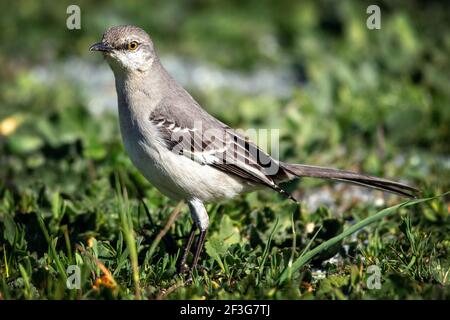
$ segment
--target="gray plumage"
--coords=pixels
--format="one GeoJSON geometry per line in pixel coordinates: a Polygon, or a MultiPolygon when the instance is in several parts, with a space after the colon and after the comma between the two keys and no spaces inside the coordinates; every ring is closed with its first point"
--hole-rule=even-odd
{"type": "MultiPolygon", "coordinates": [[[[272,158],[245,137],[207,113],[168,73],[162,65],[155,51],[152,41],[146,32],[135,26],[116,26],[106,31],[101,42],[93,45],[89,50],[102,51],[114,74],[118,101],[120,128],[126,150],[132,161],[148,180],[163,193],[176,200],[185,200],[189,205],[195,224],[201,231],[194,259],[193,267],[197,264],[209,222],[204,203],[230,198],[242,193],[266,187],[271,188],[291,198],[278,184],[299,177],[312,177],[338,180],[362,185],[407,196],[413,196],[416,189],[400,183],[384,179],[341,170],[296,164],[288,164],[272,158]]],[[[181,263],[183,268],[189,248],[184,253],[181,263]]],[[[187,245],[191,246],[195,225],[187,245]]]]}

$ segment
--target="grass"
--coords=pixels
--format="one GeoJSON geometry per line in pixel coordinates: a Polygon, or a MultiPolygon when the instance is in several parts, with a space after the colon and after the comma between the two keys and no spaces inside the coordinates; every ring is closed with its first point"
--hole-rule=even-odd
{"type": "MultiPolygon", "coordinates": [[[[313,249],[308,251],[305,251],[310,248],[307,246],[304,251],[293,264],[289,263],[289,265],[283,272],[280,277],[280,283],[291,277],[292,270],[298,270],[317,255],[324,251],[325,251],[337,244],[347,237],[372,223],[374,223],[379,220],[396,213],[398,209],[434,199],[432,198],[427,198],[413,201],[409,201],[384,209],[344,230],[342,233],[324,242],[313,249]]],[[[415,254],[412,260],[408,267],[408,268],[415,263],[415,254]]],[[[410,219],[406,220],[410,222],[410,219]]],[[[409,232],[408,236],[410,236],[409,232]]]]}
{"type": "Polygon", "coordinates": [[[425,8],[406,1],[382,3],[382,30],[372,32],[365,27],[367,3],[356,1],[335,4],[328,1],[283,2],[249,2],[230,1],[219,6],[205,1],[182,9],[168,0],[135,6],[119,2],[106,11],[105,4],[79,1],[83,14],[83,30],[68,33],[64,28],[66,2],[44,2],[39,7],[20,1],[7,10],[0,10],[4,42],[11,45],[1,47],[0,107],[0,299],[412,299],[450,299],[450,196],[434,197],[450,191],[449,148],[450,99],[448,10],[436,3],[425,8]],[[285,186],[301,202],[297,205],[270,191],[247,194],[230,201],[207,205],[211,224],[201,265],[190,285],[184,286],[182,277],[175,275],[176,263],[192,223],[186,206],[166,199],[143,178],[124,153],[115,113],[90,114],[82,89],[62,76],[49,84],[39,78],[35,67],[46,70],[73,57],[93,63],[105,63],[88,55],[87,49],[113,21],[133,22],[152,32],[159,51],[204,61],[218,67],[246,71],[280,65],[294,71],[298,80],[289,96],[279,97],[266,93],[246,94],[219,88],[198,92],[190,90],[207,110],[234,128],[280,128],[280,158],[286,161],[334,166],[402,180],[419,188],[428,201],[402,206],[403,198],[307,178],[285,186]],[[67,290],[68,268],[75,265],[80,269],[80,290],[67,290]],[[373,266],[381,272],[381,288],[369,289],[373,266]],[[45,51],[35,48],[45,34],[45,51]],[[33,18],[34,24],[20,23],[33,18]]]}
{"type": "MultiPolygon", "coordinates": [[[[126,185],[135,179],[135,169],[128,163],[128,171],[110,172],[110,179],[96,178],[80,197],[80,191],[68,194],[26,188],[15,193],[3,188],[2,207],[4,228],[3,237],[0,291],[3,299],[63,299],[162,299],[243,298],[247,299],[374,298],[448,298],[448,252],[449,240],[446,232],[448,212],[442,197],[398,204],[378,212],[373,205],[356,205],[337,216],[324,207],[312,212],[270,193],[244,196],[234,201],[208,206],[212,223],[202,264],[206,268],[197,272],[191,285],[182,287],[182,278],[176,275],[175,268],[181,246],[189,231],[191,222],[184,206],[169,202],[143,181],[143,192],[147,194],[146,199],[128,194],[126,185]],[[81,290],[66,290],[66,269],[75,263],[81,269],[81,290]],[[367,286],[367,268],[375,264],[382,269],[382,289],[370,290],[367,286]],[[172,220],[173,211],[181,210],[186,213],[172,220]],[[363,227],[367,227],[352,237],[348,237],[363,227]],[[166,219],[174,222],[165,225],[166,219]],[[148,202],[152,198],[156,204],[148,202]]],[[[388,203],[398,202],[397,197],[389,197],[388,203]]]]}

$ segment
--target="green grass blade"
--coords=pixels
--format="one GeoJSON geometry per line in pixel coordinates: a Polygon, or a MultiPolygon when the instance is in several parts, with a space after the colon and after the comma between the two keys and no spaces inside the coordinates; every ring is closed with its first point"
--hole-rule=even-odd
{"type": "Polygon", "coordinates": [[[8,260],[6,256],[6,248],[4,244],[3,246],[3,252],[4,260],[5,270],[5,274],[6,278],[9,278],[9,271],[8,260]]]}
{"type": "Polygon", "coordinates": [[[40,227],[49,246],[51,255],[50,255],[53,259],[56,265],[57,270],[60,275],[62,280],[66,283],[67,278],[66,271],[64,268],[56,249],[54,242],[51,238],[45,225],[43,218],[39,215],[37,215],[37,219],[40,227]]]}
{"type": "Polygon", "coordinates": [[[133,226],[131,218],[130,206],[128,200],[128,195],[124,186],[122,192],[120,189],[120,183],[118,181],[117,185],[117,198],[120,206],[119,211],[120,218],[121,222],[122,231],[129,253],[132,269],[133,280],[135,289],[135,295],[136,299],[141,299],[140,288],[140,282],[138,260],[138,256],[134,234],[133,226]]]}
{"type": "Polygon", "coordinates": [[[259,266],[259,276],[258,280],[261,280],[262,274],[263,274],[264,266],[266,260],[270,249],[270,245],[272,241],[275,232],[276,232],[279,222],[279,217],[277,217],[276,221],[272,230],[271,231],[263,253],[261,262],[259,266]]]}
{"type": "Polygon", "coordinates": [[[27,299],[31,299],[32,297],[31,292],[30,279],[24,267],[19,262],[19,270],[23,280],[25,288],[24,292],[26,300],[27,299]]]}

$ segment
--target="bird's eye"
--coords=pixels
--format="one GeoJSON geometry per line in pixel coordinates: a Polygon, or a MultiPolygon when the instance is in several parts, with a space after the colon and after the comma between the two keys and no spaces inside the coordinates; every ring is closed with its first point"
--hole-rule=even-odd
{"type": "Polygon", "coordinates": [[[132,51],[136,50],[139,44],[137,43],[139,42],[133,41],[132,41],[128,43],[127,48],[127,49],[132,51]]]}

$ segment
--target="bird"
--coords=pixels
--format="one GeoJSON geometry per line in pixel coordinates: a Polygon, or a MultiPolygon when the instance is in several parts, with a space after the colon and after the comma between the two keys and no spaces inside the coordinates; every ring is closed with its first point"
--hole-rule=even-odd
{"type": "Polygon", "coordinates": [[[311,165],[287,163],[274,158],[260,148],[246,136],[217,119],[206,111],[165,69],[156,51],[151,37],[141,28],[131,25],[121,25],[108,28],[104,33],[101,41],[90,46],[89,50],[101,52],[109,65],[114,75],[117,99],[120,130],[125,150],[133,163],[148,181],[162,193],[172,199],[187,202],[193,222],[192,227],[177,265],[178,273],[190,273],[197,268],[204,245],[209,224],[209,218],[205,204],[212,203],[233,198],[241,194],[267,188],[271,189],[295,201],[298,201],[284,189],[281,183],[299,178],[307,177],[336,180],[360,185],[408,197],[415,197],[418,189],[402,183],[355,172],[311,165]],[[196,243],[190,268],[186,263],[194,243],[196,243]]]}

